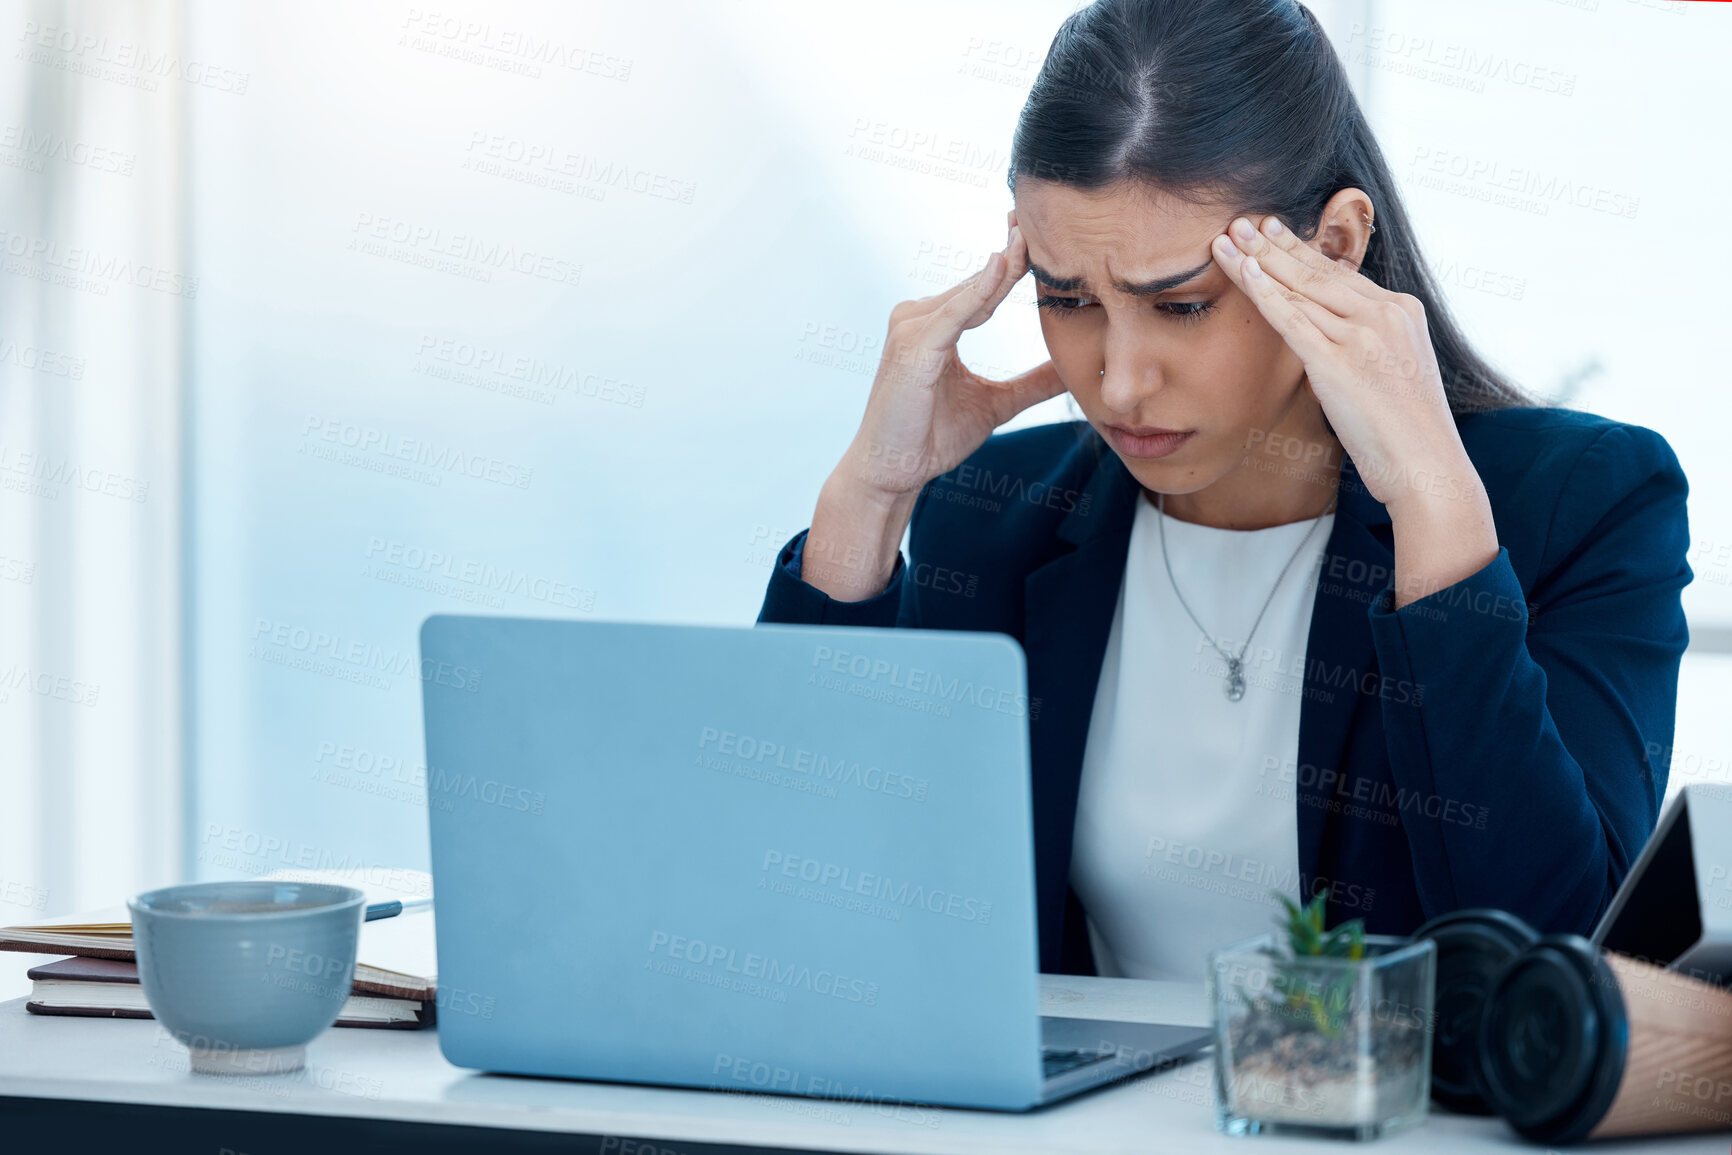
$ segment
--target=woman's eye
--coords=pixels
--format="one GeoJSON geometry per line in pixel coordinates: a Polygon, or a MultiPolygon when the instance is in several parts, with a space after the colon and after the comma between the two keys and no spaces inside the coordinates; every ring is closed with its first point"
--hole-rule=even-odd
{"type": "Polygon", "coordinates": [[[1056,314],[1072,313],[1092,302],[1086,297],[1058,297],[1047,295],[1037,296],[1035,303],[1038,309],[1043,309],[1056,314]]]}
{"type": "Polygon", "coordinates": [[[1165,303],[1156,306],[1159,310],[1179,320],[1195,320],[1199,319],[1214,309],[1216,302],[1212,301],[1201,302],[1165,303]]]}

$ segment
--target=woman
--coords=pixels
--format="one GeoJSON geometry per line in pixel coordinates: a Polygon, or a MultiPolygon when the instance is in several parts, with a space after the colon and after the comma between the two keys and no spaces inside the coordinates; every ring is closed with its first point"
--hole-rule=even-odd
{"type": "Polygon", "coordinates": [[[1014,135],[1008,244],[969,282],[892,309],[885,350],[856,439],[822,488],[811,526],[783,547],[758,620],[1001,631],[1018,639],[1027,655],[1042,969],[1196,980],[1210,947],[1270,928],[1274,894],[1328,897],[1329,922],[1362,916],[1369,931],[1399,934],[1456,907],[1500,906],[1549,931],[1589,932],[1655,824],[1666,776],[1643,752],[1671,746],[1687,581],[1686,481],[1666,441],[1648,429],[1531,403],[1475,354],[1445,309],[1375,141],[1317,21],[1294,0],[1098,0],[1063,23],[1014,135]],[[1007,382],[983,380],[959,362],[957,337],[989,317],[1024,273],[1033,273],[1049,362],[1007,382]],[[991,434],[1014,413],[1067,391],[1086,420],[991,434]]]}

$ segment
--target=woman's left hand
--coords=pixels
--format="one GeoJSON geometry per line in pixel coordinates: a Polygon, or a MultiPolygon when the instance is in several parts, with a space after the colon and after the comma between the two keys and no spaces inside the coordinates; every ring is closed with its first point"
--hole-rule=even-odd
{"type": "Polygon", "coordinates": [[[1421,301],[1413,296],[1386,290],[1345,264],[1332,260],[1298,238],[1272,215],[1258,229],[1240,216],[1213,242],[1214,259],[1302,360],[1309,385],[1368,490],[1378,501],[1392,508],[1431,490],[1477,488],[1477,478],[1461,444],[1448,405],[1421,301]]]}
{"type": "Polygon", "coordinates": [[[1411,295],[1389,291],[1303,242],[1271,215],[1257,228],[1241,216],[1212,242],[1216,261],[1301,359],[1310,388],[1367,489],[1390,513],[1396,548],[1395,603],[1398,607],[1476,572],[1499,552],[1489,500],[1454,424],[1421,301],[1411,295]]]}

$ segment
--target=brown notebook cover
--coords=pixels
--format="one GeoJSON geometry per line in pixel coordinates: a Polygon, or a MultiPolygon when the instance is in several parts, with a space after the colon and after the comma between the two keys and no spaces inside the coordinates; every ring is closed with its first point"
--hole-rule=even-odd
{"type": "Polygon", "coordinates": [[[32,981],[53,980],[99,983],[114,983],[135,984],[139,982],[135,962],[83,957],[71,957],[30,968],[25,976],[32,981]]]}
{"type": "MultiPolygon", "coordinates": [[[[124,948],[116,947],[86,946],[82,945],[78,948],[84,957],[131,962],[136,958],[129,939],[122,940],[127,944],[124,948]]],[[[65,950],[65,947],[52,946],[0,936],[0,951],[10,951],[23,953],[50,954],[65,950]]]]}
{"type": "MultiPolygon", "coordinates": [[[[138,985],[137,967],[134,961],[76,956],[28,969],[26,977],[35,982],[49,982],[89,984],[98,989],[103,984],[123,984],[138,985]]],[[[154,1017],[148,1009],[118,1007],[67,1005],[46,1005],[33,998],[25,1004],[29,1013],[45,1015],[150,1019],[154,1017]]],[[[398,999],[393,1001],[413,1004],[417,1019],[390,1022],[338,1017],[334,1026],[387,1029],[419,1029],[434,1022],[436,1004],[432,1001],[398,999]]],[[[60,990],[56,1001],[66,1000],[77,992],[60,990]]]]}

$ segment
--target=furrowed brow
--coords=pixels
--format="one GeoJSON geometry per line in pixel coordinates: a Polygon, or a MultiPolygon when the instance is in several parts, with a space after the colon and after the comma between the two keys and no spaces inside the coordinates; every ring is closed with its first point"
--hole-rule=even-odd
{"type": "Polygon", "coordinates": [[[1166,277],[1156,279],[1140,284],[1132,284],[1115,280],[1114,285],[1119,291],[1136,296],[1150,296],[1176,288],[1200,276],[1216,265],[1212,257],[1193,269],[1166,277]]]}
{"type": "MultiPolygon", "coordinates": [[[[1151,296],[1174,289],[1198,277],[1214,266],[1215,262],[1211,259],[1192,269],[1142,283],[1131,283],[1115,279],[1114,286],[1118,291],[1135,296],[1151,296]]],[[[1030,260],[1029,269],[1040,283],[1059,291],[1078,291],[1086,288],[1086,279],[1081,277],[1059,277],[1042,270],[1030,260]]]]}

